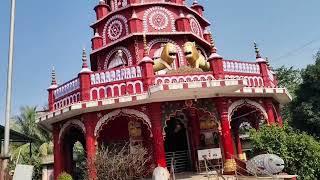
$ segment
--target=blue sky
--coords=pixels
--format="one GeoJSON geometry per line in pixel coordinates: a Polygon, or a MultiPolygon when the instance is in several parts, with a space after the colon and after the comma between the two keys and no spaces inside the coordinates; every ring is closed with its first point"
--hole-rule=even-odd
{"type": "MultiPolygon", "coordinates": [[[[95,18],[93,9],[98,0],[65,0],[45,1],[35,0],[29,1],[17,0],[16,29],[14,72],[13,110],[12,114],[18,114],[20,106],[29,105],[36,105],[43,106],[47,100],[47,94],[46,89],[50,82],[50,68],[55,65],[59,83],[64,82],[76,76],[81,66],[81,51],[84,46],[89,49],[92,32],[89,26],[95,18]]],[[[232,0],[199,0],[205,7],[206,18],[212,23],[211,30],[214,34],[219,53],[227,59],[239,59],[249,61],[254,60],[254,51],[251,43],[256,40],[264,56],[268,56],[273,66],[277,67],[283,65],[301,68],[313,62],[313,56],[320,47],[320,25],[318,21],[318,8],[320,4],[319,0],[298,1],[286,0],[270,0],[266,1],[248,0],[244,1],[232,0]]],[[[4,118],[6,76],[10,6],[10,0],[1,0],[0,5],[0,124],[4,118]]]]}

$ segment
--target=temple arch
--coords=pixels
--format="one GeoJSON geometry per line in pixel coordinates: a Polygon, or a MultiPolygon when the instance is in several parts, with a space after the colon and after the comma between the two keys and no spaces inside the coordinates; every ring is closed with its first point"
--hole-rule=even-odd
{"type": "Polygon", "coordinates": [[[237,101],[236,101],[231,104],[228,109],[228,119],[229,121],[233,120],[231,118],[236,110],[244,106],[246,106],[246,105],[251,107],[255,109],[260,111],[263,115],[266,120],[268,117],[267,113],[265,109],[265,108],[262,107],[262,105],[254,101],[247,99],[242,99],[237,101]]]}
{"type": "Polygon", "coordinates": [[[62,137],[66,131],[66,130],[72,126],[77,127],[75,128],[80,128],[80,129],[84,135],[86,131],[86,129],[82,121],[75,119],[73,120],[71,120],[65,123],[60,130],[59,135],[59,142],[60,142],[62,137]]]}
{"type": "Polygon", "coordinates": [[[127,116],[134,116],[137,118],[142,120],[143,124],[147,125],[151,135],[152,135],[151,128],[151,122],[148,116],[142,112],[134,109],[118,109],[108,113],[99,119],[95,128],[94,133],[95,137],[97,137],[99,133],[103,126],[107,124],[111,121],[112,121],[117,117],[122,116],[120,115],[127,116]]]}

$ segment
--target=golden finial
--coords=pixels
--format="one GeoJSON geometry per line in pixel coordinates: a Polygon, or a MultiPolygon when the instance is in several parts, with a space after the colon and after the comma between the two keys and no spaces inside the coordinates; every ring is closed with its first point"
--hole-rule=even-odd
{"type": "Polygon", "coordinates": [[[143,33],[143,38],[144,52],[144,56],[148,56],[148,48],[147,44],[146,33],[143,33]]]}

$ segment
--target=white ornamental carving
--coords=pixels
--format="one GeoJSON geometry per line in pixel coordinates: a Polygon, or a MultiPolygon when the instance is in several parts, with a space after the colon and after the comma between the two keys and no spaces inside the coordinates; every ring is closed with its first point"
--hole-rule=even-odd
{"type": "Polygon", "coordinates": [[[159,30],[165,29],[168,25],[169,19],[167,14],[162,11],[155,11],[150,14],[149,21],[150,25],[155,29],[161,31],[159,30]]]}
{"type": "Polygon", "coordinates": [[[154,29],[158,31],[162,30],[166,28],[170,25],[171,29],[172,32],[176,32],[175,23],[175,19],[172,13],[167,9],[163,7],[157,6],[155,7],[153,7],[146,10],[143,17],[143,24],[144,32],[148,32],[149,25],[154,29]]]}
{"type": "Polygon", "coordinates": [[[127,18],[122,15],[115,15],[108,19],[108,20],[105,25],[103,31],[103,36],[102,34],[103,40],[103,45],[105,46],[107,42],[107,37],[111,40],[115,40],[119,38],[122,34],[122,33],[123,32],[119,33],[120,28],[118,31],[113,32],[113,34],[110,34],[111,30],[112,24],[116,26],[115,27],[120,25],[122,29],[121,31],[125,31],[125,35],[128,35],[129,33],[129,28],[127,22],[127,18]],[[119,37],[116,36],[120,35],[119,36],[119,37]],[[110,28],[110,33],[109,31],[110,28]]]}
{"type": "Polygon", "coordinates": [[[191,20],[190,21],[191,32],[201,37],[202,37],[202,33],[200,24],[199,23],[195,17],[193,15],[189,14],[187,17],[191,20]]]}
{"type": "Polygon", "coordinates": [[[191,31],[196,34],[199,35],[200,35],[200,30],[195,20],[192,18],[190,21],[191,31]]]}
{"type": "Polygon", "coordinates": [[[108,28],[108,35],[109,39],[113,40],[117,40],[121,35],[123,31],[123,27],[122,23],[118,20],[113,20],[115,21],[111,22],[108,28]]]}

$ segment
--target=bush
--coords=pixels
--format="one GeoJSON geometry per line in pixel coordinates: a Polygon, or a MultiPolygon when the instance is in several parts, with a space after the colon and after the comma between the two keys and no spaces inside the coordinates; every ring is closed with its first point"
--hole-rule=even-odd
{"type": "Polygon", "coordinates": [[[145,177],[149,174],[151,157],[146,149],[141,146],[135,146],[133,150],[127,143],[126,145],[118,146],[114,145],[99,149],[96,158],[95,165],[97,169],[97,179],[102,180],[119,180],[123,179],[130,180],[137,179],[145,177]]]}
{"type": "Polygon", "coordinates": [[[72,176],[69,174],[65,172],[63,172],[58,176],[58,180],[73,180],[72,176]]]}
{"type": "Polygon", "coordinates": [[[284,128],[276,126],[265,126],[261,127],[258,131],[252,130],[250,134],[251,144],[252,144],[254,153],[265,153],[276,154],[280,156],[285,162],[285,172],[292,174],[297,174],[302,179],[309,180],[320,179],[320,144],[314,137],[307,134],[296,131],[286,125],[284,128]]]}

